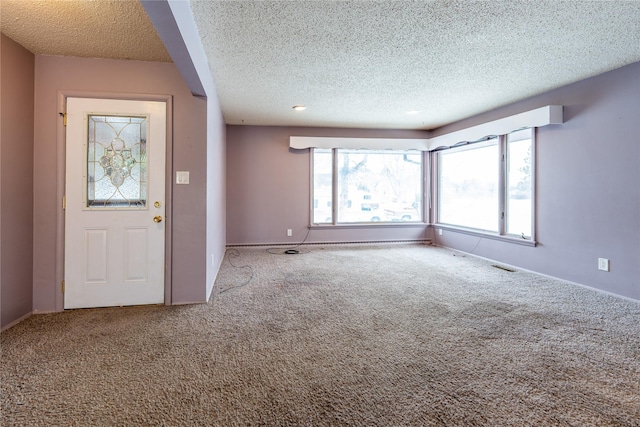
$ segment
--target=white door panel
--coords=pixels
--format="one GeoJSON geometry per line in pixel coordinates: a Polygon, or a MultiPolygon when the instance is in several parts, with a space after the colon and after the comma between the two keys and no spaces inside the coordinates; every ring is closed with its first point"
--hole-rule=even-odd
{"type": "Polygon", "coordinates": [[[166,103],[160,102],[74,98],[67,99],[66,190],[65,233],[65,308],[97,307],[163,303],[164,299],[165,183],[166,103]]]}

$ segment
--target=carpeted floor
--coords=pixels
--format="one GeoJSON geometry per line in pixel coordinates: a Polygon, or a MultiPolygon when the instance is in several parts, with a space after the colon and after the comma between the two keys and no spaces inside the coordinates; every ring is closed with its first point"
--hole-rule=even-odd
{"type": "Polygon", "coordinates": [[[34,316],[1,334],[1,390],[2,426],[523,426],[640,426],[640,304],[525,272],[510,272],[491,267],[491,263],[440,248],[418,245],[304,247],[300,255],[275,255],[258,248],[229,250],[209,304],[169,307],[162,306],[81,310],[34,316]]]}

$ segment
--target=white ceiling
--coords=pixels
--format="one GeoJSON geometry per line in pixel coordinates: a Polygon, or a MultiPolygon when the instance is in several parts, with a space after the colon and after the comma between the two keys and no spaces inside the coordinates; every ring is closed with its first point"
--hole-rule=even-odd
{"type": "MultiPolygon", "coordinates": [[[[324,1],[230,1],[190,0],[191,6],[209,62],[227,124],[318,126],[413,129],[430,129],[629,64],[640,61],[640,1],[324,1]],[[299,103],[309,108],[298,113],[291,108],[299,103]]],[[[171,61],[139,1],[122,1],[0,0],[1,31],[36,54],[162,61],[171,61]]]]}

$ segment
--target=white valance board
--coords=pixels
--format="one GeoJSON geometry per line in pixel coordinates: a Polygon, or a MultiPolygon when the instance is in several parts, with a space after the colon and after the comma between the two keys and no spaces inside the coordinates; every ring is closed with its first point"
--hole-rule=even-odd
{"type": "Polygon", "coordinates": [[[325,149],[339,148],[344,149],[399,150],[433,151],[462,144],[486,140],[491,136],[507,134],[519,130],[563,123],[563,107],[559,105],[550,105],[468,128],[431,138],[418,139],[386,138],[351,138],[295,136],[290,136],[290,147],[294,149],[320,148],[325,149]]]}

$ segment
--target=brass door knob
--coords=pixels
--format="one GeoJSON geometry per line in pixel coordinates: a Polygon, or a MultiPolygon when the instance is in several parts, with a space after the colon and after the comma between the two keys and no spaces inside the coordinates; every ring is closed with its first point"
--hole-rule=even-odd
{"type": "Polygon", "coordinates": [[[159,223],[162,222],[163,219],[162,216],[158,215],[153,218],[153,220],[155,223],[159,223]]]}

